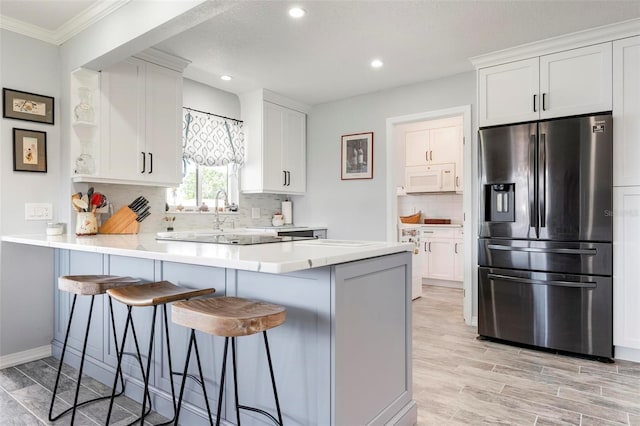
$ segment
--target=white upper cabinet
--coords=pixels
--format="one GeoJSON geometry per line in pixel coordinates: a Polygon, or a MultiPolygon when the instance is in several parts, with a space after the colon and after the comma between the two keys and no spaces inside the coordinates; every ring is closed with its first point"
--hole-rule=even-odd
{"type": "Polygon", "coordinates": [[[539,83],[539,58],[529,59],[481,69],[478,71],[479,103],[479,126],[486,126],[498,124],[538,120],[537,100],[539,83]]]}
{"type": "Polygon", "coordinates": [[[306,115],[303,111],[306,107],[265,90],[241,95],[242,117],[245,123],[246,133],[247,154],[245,164],[242,169],[241,187],[243,192],[255,193],[302,194],[306,191],[306,115]]]}
{"type": "Polygon", "coordinates": [[[613,96],[613,123],[614,129],[613,133],[614,153],[614,186],[625,186],[640,185],[640,36],[614,41],[613,46],[613,71],[614,75],[613,96]]]}
{"type": "Polygon", "coordinates": [[[487,126],[606,111],[612,110],[612,48],[611,42],[595,45],[479,69],[478,76],[479,126],[487,126]]]}
{"type": "MultiPolygon", "coordinates": [[[[99,74],[99,88],[95,89],[95,136],[88,138],[91,123],[72,121],[74,132],[71,139],[71,151],[74,168],[73,181],[80,182],[124,183],[157,186],[176,186],[182,182],[181,166],[182,162],[182,71],[188,62],[150,49],[140,53],[141,58],[152,60],[157,59],[160,65],[138,58],[130,58],[102,70],[99,74]],[[91,167],[82,167],[78,152],[92,155],[91,167]]],[[[86,70],[77,70],[72,75],[72,97],[88,82],[86,70]]]]}
{"type": "Polygon", "coordinates": [[[101,132],[102,136],[100,168],[100,176],[112,179],[162,185],[178,185],[181,181],[181,136],[182,76],[178,72],[134,58],[130,58],[102,72],[101,132]]]}
{"type": "Polygon", "coordinates": [[[540,118],[551,118],[597,112],[608,111],[612,110],[612,46],[610,42],[557,53],[540,57],[540,118]]]}
{"type": "Polygon", "coordinates": [[[463,122],[462,117],[450,117],[452,118],[437,119],[416,123],[408,124],[404,130],[405,156],[405,187],[408,192],[423,192],[462,191],[463,181],[462,177],[463,165],[462,159],[463,147],[463,122]]]}

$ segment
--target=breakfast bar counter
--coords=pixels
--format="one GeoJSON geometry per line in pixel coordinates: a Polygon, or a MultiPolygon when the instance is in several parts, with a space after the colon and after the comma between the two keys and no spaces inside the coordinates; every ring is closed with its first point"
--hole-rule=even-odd
{"type": "MultiPolygon", "coordinates": [[[[103,274],[131,276],[146,282],[166,280],[188,288],[215,287],[215,296],[238,296],[283,305],[287,310],[286,322],[269,333],[271,352],[285,425],[411,425],[417,422],[417,407],[412,397],[411,352],[411,246],[406,244],[364,241],[324,240],[305,240],[249,245],[233,245],[156,240],[156,234],[135,235],[57,236],[2,236],[3,243],[40,246],[54,250],[55,259],[50,286],[56,289],[54,299],[55,308],[53,354],[59,356],[71,306],[71,295],[57,291],[57,277],[62,275],[103,274]]],[[[181,377],[174,373],[184,364],[188,341],[188,330],[173,324],[169,318],[174,375],[170,372],[166,360],[162,326],[158,322],[150,380],[154,410],[168,417],[172,417],[171,378],[179,385],[181,377]]],[[[245,366],[239,373],[239,396],[242,403],[268,410],[273,410],[273,398],[260,334],[237,341],[239,364],[245,366]]],[[[91,327],[85,373],[111,386],[116,359],[106,296],[98,296],[91,327]]],[[[200,333],[198,338],[209,402],[215,407],[224,340],[200,333]]],[[[207,424],[202,393],[198,384],[189,379],[180,419],[184,425],[207,424]]],[[[70,350],[64,360],[75,366],[79,361],[89,302],[79,297],[69,340],[70,350]]],[[[125,357],[126,394],[140,402],[142,384],[137,365],[132,357],[125,357]]],[[[151,308],[139,308],[134,314],[141,348],[147,347],[151,321],[151,308]]],[[[227,397],[223,404],[222,423],[237,424],[232,398],[227,397]]],[[[119,333],[123,330],[127,312],[123,305],[114,303],[116,325],[119,333]]],[[[267,424],[262,417],[242,412],[242,425],[267,424]]],[[[135,351],[133,345],[124,351],[135,351]]]]}

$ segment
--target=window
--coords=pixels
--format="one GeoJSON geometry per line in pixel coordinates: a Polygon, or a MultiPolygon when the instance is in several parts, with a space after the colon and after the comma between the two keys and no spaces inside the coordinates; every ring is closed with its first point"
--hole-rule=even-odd
{"type": "MultiPolygon", "coordinates": [[[[171,206],[175,207],[180,205],[188,209],[201,207],[203,203],[212,210],[214,206],[216,193],[221,189],[228,193],[228,202],[237,206],[239,197],[237,181],[238,167],[234,164],[223,166],[202,166],[195,163],[185,163],[185,171],[182,183],[178,188],[167,188],[167,203],[171,206]]],[[[222,196],[217,207],[222,207],[222,196]]]]}
{"type": "MultiPolygon", "coordinates": [[[[189,210],[199,208],[204,204],[211,209],[215,204],[215,196],[219,190],[225,190],[228,195],[229,204],[238,205],[239,194],[238,183],[239,168],[244,160],[244,135],[242,122],[213,114],[190,109],[183,107],[183,155],[184,165],[183,182],[179,187],[167,189],[167,204],[174,207],[182,206],[189,210]]],[[[219,207],[223,207],[221,199],[219,207]]]]}

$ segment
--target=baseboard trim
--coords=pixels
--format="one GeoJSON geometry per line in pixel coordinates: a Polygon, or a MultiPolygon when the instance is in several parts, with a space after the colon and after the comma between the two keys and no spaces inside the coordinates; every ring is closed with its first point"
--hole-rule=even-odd
{"type": "Polygon", "coordinates": [[[2,356],[0,356],[0,369],[8,368],[17,365],[48,357],[52,355],[52,350],[51,345],[47,345],[35,348],[20,352],[2,356]]]}
{"type": "Polygon", "coordinates": [[[638,349],[624,347],[618,346],[614,346],[614,358],[629,361],[636,362],[640,362],[640,350],[638,349]]]}

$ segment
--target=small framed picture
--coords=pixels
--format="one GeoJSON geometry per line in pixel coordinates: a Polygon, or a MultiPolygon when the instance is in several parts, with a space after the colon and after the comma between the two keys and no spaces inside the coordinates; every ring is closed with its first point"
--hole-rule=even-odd
{"type": "Polygon", "coordinates": [[[52,97],[14,90],[12,89],[3,88],[3,117],[8,118],[35,122],[49,124],[54,124],[54,98],[52,97]]]}
{"type": "Polygon", "coordinates": [[[13,135],[14,171],[47,172],[46,134],[46,132],[36,131],[24,129],[14,128],[13,135]]]}
{"type": "Polygon", "coordinates": [[[373,179],[373,132],[343,135],[342,137],[341,148],[341,180],[356,179],[373,179]]]}

